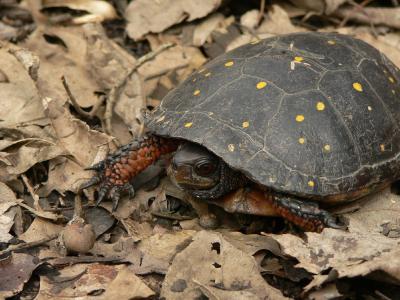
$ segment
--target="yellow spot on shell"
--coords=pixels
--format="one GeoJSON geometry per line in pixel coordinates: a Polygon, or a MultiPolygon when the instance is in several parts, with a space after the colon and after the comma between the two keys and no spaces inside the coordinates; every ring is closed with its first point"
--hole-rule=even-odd
{"type": "Polygon", "coordinates": [[[198,72],[198,73],[202,73],[207,70],[204,68],[200,69],[198,72]]]}
{"type": "Polygon", "coordinates": [[[392,90],[392,94],[395,95],[396,94],[395,90],[392,90]]]}
{"type": "Polygon", "coordinates": [[[314,181],[310,180],[309,182],[308,180],[308,186],[310,187],[314,187],[315,185],[314,181]]]}
{"type": "Polygon", "coordinates": [[[380,145],[380,149],[382,152],[385,151],[385,146],[386,145],[382,144],[380,145]]]}
{"type": "Polygon", "coordinates": [[[200,89],[199,91],[198,89],[194,91],[193,94],[195,96],[199,95],[200,93],[200,89]]]}
{"type": "Polygon", "coordinates": [[[368,108],[368,111],[372,111],[372,107],[370,106],[366,107],[368,108]]]}
{"type": "Polygon", "coordinates": [[[305,138],[301,137],[298,139],[298,141],[300,144],[304,144],[305,142],[305,138]]]}
{"type": "Polygon", "coordinates": [[[243,129],[244,128],[248,128],[249,126],[249,122],[248,121],[244,121],[242,124],[243,129]]]}
{"type": "Polygon", "coordinates": [[[393,77],[388,77],[389,81],[392,83],[396,82],[395,81],[393,77]]]}
{"type": "Polygon", "coordinates": [[[225,63],[226,68],[227,67],[230,67],[234,65],[234,62],[233,61],[229,61],[225,63]]]}
{"type": "Polygon", "coordinates": [[[204,75],[205,77],[209,77],[211,74],[211,72],[209,72],[204,75]]]}
{"type": "Polygon", "coordinates": [[[302,115],[297,115],[295,119],[296,119],[297,122],[303,122],[304,120],[304,116],[302,115]]]}
{"type": "Polygon", "coordinates": [[[329,144],[325,144],[327,145],[324,145],[324,150],[328,152],[331,150],[331,146],[329,144]]]}
{"type": "Polygon", "coordinates": [[[258,82],[256,86],[258,88],[256,89],[261,89],[267,86],[267,83],[263,81],[259,82],[258,82]]]}
{"type": "Polygon", "coordinates": [[[328,40],[328,42],[327,43],[331,45],[335,45],[337,43],[333,40],[328,40]]]}
{"type": "Polygon", "coordinates": [[[363,90],[362,85],[360,83],[356,82],[354,83],[353,84],[353,88],[359,92],[362,92],[363,90]]]}
{"type": "Polygon", "coordinates": [[[324,110],[325,108],[325,104],[322,102],[317,102],[316,107],[317,110],[320,111],[324,110]]]}
{"type": "Polygon", "coordinates": [[[233,152],[235,150],[235,146],[233,144],[229,144],[228,146],[228,150],[231,152],[233,152]]]}
{"type": "Polygon", "coordinates": [[[293,59],[297,62],[301,62],[305,59],[303,57],[297,56],[293,59]]]}
{"type": "Polygon", "coordinates": [[[193,123],[192,122],[188,122],[183,125],[185,126],[183,127],[188,128],[192,127],[193,123]]]}
{"type": "Polygon", "coordinates": [[[192,82],[196,82],[197,78],[193,78],[192,82]]]}
{"type": "Polygon", "coordinates": [[[258,39],[256,40],[255,40],[249,43],[251,44],[255,45],[253,44],[257,44],[261,41],[258,39]]]}

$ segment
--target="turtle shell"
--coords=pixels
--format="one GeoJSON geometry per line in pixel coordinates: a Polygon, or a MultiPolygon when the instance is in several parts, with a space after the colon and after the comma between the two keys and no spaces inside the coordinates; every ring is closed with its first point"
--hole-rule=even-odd
{"type": "Polygon", "coordinates": [[[241,171],[252,180],[274,190],[307,198],[326,199],[330,196],[355,194],[359,191],[368,191],[381,184],[396,180],[400,177],[400,84],[400,70],[384,55],[367,43],[349,36],[332,33],[295,33],[253,42],[238,48],[214,59],[168,94],[157,109],[152,114],[147,126],[155,134],[183,139],[203,145],[221,158],[233,168],[241,171]]]}

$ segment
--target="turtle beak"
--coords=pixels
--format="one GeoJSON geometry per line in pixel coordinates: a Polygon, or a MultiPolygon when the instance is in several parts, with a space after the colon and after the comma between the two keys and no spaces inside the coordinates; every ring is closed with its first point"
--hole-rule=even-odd
{"type": "Polygon", "coordinates": [[[192,170],[191,166],[183,165],[179,165],[181,166],[172,166],[170,167],[171,173],[175,180],[178,185],[182,185],[181,184],[193,182],[192,175],[192,170]]]}

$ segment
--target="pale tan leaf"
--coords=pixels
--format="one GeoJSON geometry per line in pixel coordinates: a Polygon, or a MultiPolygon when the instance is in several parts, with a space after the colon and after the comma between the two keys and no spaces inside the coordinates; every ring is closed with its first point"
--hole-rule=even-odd
{"type": "Polygon", "coordinates": [[[254,299],[266,298],[271,299],[288,299],[282,295],[280,291],[267,284],[260,274],[256,262],[252,256],[236,248],[223,238],[221,234],[210,232],[202,231],[193,236],[193,242],[182,251],[176,255],[166,276],[162,287],[161,296],[170,299],[193,299],[199,297],[205,294],[213,299],[241,299],[245,298],[254,299]]]}
{"type": "Polygon", "coordinates": [[[140,298],[147,298],[155,294],[142,280],[131,271],[131,269],[125,266],[122,270],[119,270],[118,274],[113,281],[111,281],[106,290],[100,297],[102,299],[114,299],[125,300],[140,298]]]}
{"type": "Polygon", "coordinates": [[[146,33],[158,33],[163,31],[168,28],[185,20],[190,21],[207,16],[210,13],[217,9],[221,4],[222,0],[205,0],[201,1],[191,0],[137,0],[130,3],[125,12],[125,17],[128,21],[127,31],[129,36],[134,40],[141,39],[146,33]]]}

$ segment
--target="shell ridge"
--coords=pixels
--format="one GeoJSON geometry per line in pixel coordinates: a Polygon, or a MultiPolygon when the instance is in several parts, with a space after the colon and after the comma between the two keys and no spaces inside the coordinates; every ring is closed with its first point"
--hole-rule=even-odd
{"type": "MultiPolygon", "coordinates": [[[[203,101],[191,107],[191,110],[196,109],[198,106],[208,102],[208,101],[224,88],[232,84],[241,79],[241,76],[239,76],[239,77],[230,82],[228,82],[219,87],[219,88],[210,95],[206,97],[205,97],[203,101]]],[[[186,110],[177,121],[176,123],[180,123],[180,122],[189,112],[191,113],[193,112],[186,110]]],[[[174,110],[170,109],[170,111],[175,113],[179,113],[179,111],[174,110]]]]}
{"type": "MultiPolygon", "coordinates": [[[[342,115],[335,105],[330,100],[329,102],[330,106],[344,127],[346,131],[346,133],[352,142],[353,146],[356,151],[358,160],[358,165],[361,166],[361,157],[359,145],[355,141],[351,131],[342,116],[342,115]]],[[[318,83],[317,89],[326,99],[330,99],[330,98],[322,89],[321,91],[320,87],[318,83]]],[[[334,71],[329,71],[326,73],[331,72],[336,72],[334,71]]],[[[324,74],[323,78],[326,75],[324,74]]]]}
{"type": "Polygon", "coordinates": [[[392,112],[389,110],[386,104],[376,91],[374,87],[370,83],[366,77],[364,76],[362,72],[360,72],[360,74],[363,79],[367,83],[369,87],[381,103],[386,113],[390,118],[393,124],[393,125],[398,129],[393,132],[396,133],[399,131],[400,128],[398,124],[393,116],[392,112]]]}
{"type": "Polygon", "coordinates": [[[278,115],[280,111],[285,98],[288,95],[285,93],[283,94],[282,94],[281,98],[279,101],[279,103],[276,111],[272,116],[267,122],[265,129],[265,133],[264,138],[263,137],[264,143],[263,148],[266,148],[267,141],[268,129],[269,131],[271,121],[273,121],[277,115],[278,115]]]}
{"type": "MultiPolygon", "coordinates": [[[[224,126],[226,126],[230,128],[235,130],[239,130],[246,136],[247,136],[250,141],[254,144],[259,145],[260,148],[262,148],[262,144],[256,141],[246,132],[242,130],[242,128],[235,126],[232,124],[231,124],[225,120],[220,119],[216,119],[211,116],[206,112],[202,111],[198,111],[192,114],[195,114],[193,115],[199,114],[203,115],[210,119],[214,120],[216,123],[220,123],[224,126]]],[[[264,139],[260,136],[257,136],[261,139],[260,140],[264,139]]]]}

